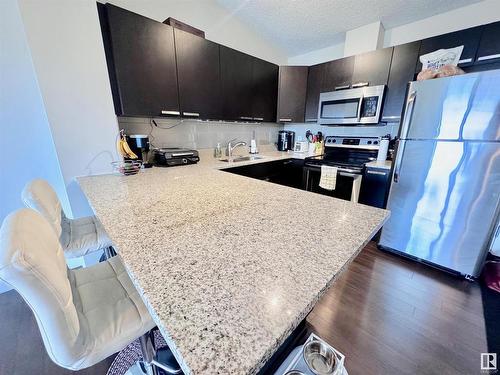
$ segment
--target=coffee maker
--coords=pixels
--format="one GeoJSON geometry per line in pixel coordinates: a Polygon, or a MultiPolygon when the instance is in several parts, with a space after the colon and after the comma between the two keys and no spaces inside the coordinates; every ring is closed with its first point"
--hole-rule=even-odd
{"type": "Polygon", "coordinates": [[[134,153],[139,156],[139,159],[143,161],[144,168],[148,168],[153,165],[149,162],[149,158],[148,154],[150,149],[149,137],[146,135],[136,134],[125,137],[127,138],[127,142],[134,153]]]}
{"type": "Polygon", "coordinates": [[[278,141],[277,143],[278,151],[284,151],[293,150],[295,141],[295,132],[293,131],[282,130],[278,132],[278,141]]]}

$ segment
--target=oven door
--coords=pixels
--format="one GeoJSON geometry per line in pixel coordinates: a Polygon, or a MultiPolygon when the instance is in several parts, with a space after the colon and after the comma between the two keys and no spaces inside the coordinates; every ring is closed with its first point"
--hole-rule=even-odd
{"type": "Polygon", "coordinates": [[[319,186],[321,175],[321,166],[306,163],[304,167],[304,174],[303,178],[305,187],[305,190],[346,200],[349,200],[356,203],[358,202],[362,176],[362,172],[352,169],[341,167],[338,168],[336,183],[336,188],[332,191],[324,189],[319,186]]]}
{"type": "Polygon", "coordinates": [[[318,109],[318,122],[323,125],[354,125],[375,124],[379,122],[380,115],[382,108],[383,97],[385,89],[384,85],[378,86],[364,87],[324,93],[320,93],[320,99],[318,109]]]}

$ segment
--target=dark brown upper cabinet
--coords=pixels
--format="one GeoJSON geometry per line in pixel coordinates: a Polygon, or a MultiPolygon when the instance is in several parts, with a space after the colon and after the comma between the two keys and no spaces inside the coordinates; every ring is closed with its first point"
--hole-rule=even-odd
{"type": "Polygon", "coordinates": [[[355,56],[354,67],[352,77],[352,85],[354,85],[366,83],[371,86],[387,84],[393,51],[392,47],[369,52],[358,55],[355,56]]]}
{"type": "Polygon", "coordinates": [[[398,122],[400,119],[408,82],[413,81],[415,73],[415,68],[418,59],[420,46],[421,41],[417,41],[396,46],[394,49],[385,96],[383,111],[382,116],[382,121],[391,121],[398,122]]]}
{"type": "Polygon", "coordinates": [[[220,64],[222,88],[223,106],[223,118],[227,120],[242,121],[276,121],[276,116],[278,81],[278,66],[230,48],[220,45],[220,64]]]}
{"type": "Polygon", "coordinates": [[[175,46],[177,61],[177,70],[179,86],[179,96],[181,112],[182,116],[187,118],[218,119],[222,119],[222,103],[219,50],[219,44],[207,40],[187,32],[178,29],[174,29],[175,41],[175,46]]]}
{"type": "Polygon", "coordinates": [[[308,73],[307,90],[306,97],[305,120],[307,122],[313,122],[317,121],[318,113],[319,96],[322,90],[325,73],[325,68],[326,64],[318,64],[309,67],[308,73]]]}
{"type": "Polygon", "coordinates": [[[252,83],[253,87],[252,96],[252,120],[256,121],[275,122],[276,120],[277,101],[278,89],[278,79],[279,67],[276,65],[266,61],[257,58],[253,58],[252,67],[252,83]]]}
{"type": "Polygon", "coordinates": [[[253,120],[253,114],[252,110],[253,102],[253,83],[252,70],[254,57],[233,49],[220,45],[220,64],[223,104],[223,116],[225,120],[244,121],[253,120]]]}
{"type": "Polygon", "coordinates": [[[308,72],[308,66],[281,66],[279,70],[278,108],[277,113],[277,118],[278,122],[304,122],[305,118],[305,107],[308,72]]]}
{"type": "Polygon", "coordinates": [[[352,82],[355,58],[352,56],[348,57],[339,59],[325,63],[325,67],[324,78],[322,86],[322,92],[326,92],[333,91],[341,89],[349,88],[352,82]]]}
{"type": "MultiPolygon", "coordinates": [[[[466,67],[474,64],[476,54],[481,37],[482,27],[478,27],[470,28],[425,39],[421,41],[421,45],[419,53],[419,56],[441,49],[453,48],[461,45],[465,45],[462,52],[458,66],[462,67],[466,67]]],[[[416,68],[417,73],[421,71],[422,65],[420,61],[418,61],[416,68]]]]}
{"type": "Polygon", "coordinates": [[[103,30],[105,43],[108,47],[106,51],[115,106],[116,114],[122,116],[144,116],[179,115],[179,105],[173,28],[169,26],[110,4],[106,4],[100,10],[102,22],[103,9],[106,15],[103,30]]]}
{"type": "Polygon", "coordinates": [[[491,63],[500,61],[500,22],[497,22],[483,26],[483,30],[476,56],[476,62],[479,64],[491,63]]]}

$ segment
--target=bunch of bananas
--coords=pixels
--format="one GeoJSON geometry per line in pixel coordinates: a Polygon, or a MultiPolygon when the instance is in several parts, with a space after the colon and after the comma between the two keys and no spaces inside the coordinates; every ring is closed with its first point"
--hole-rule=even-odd
{"type": "Polygon", "coordinates": [[[123,130],[121,130],[117,141],[117,149],[120,155],[121,155],[125,158],[132,159],[138,159],[138,157],[131,149],[126,140],[125,135],[123,130]]]}

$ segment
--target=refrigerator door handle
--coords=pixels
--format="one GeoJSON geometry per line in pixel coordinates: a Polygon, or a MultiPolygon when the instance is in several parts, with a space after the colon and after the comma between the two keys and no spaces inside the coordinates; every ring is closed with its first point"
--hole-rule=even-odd
{"type": "Polygon", "coordinates": [[[397,153],[394,170],[393,179],[394,183],[398,183],[399,182],[399,178],[404,151],[405,146],[406,144],[406,140],[400,140],[402,139],[398,140],[397,149],[397,153]]]}
{"type": "Polygon", "coordinates": [[[403,117],[400,136],[401,139],[406,139],[407,137],[413,113],[414,105],[416,100],[417,92],[415,91],[411,91],[413,92],[410,92],[407,99],[403,117]]]}
{"type": "Polygon", "coordinates": [[[401,167],[402,159],[403,159],[406,140],[410,125],[417,93],[416,91],[412,91],[408,96],[405,108],[402,126],[400,139],[398,141],[397,153],[396,158],[394,170],[394,174],[393,179],[394,183],[398,183],[401,167]]]}

